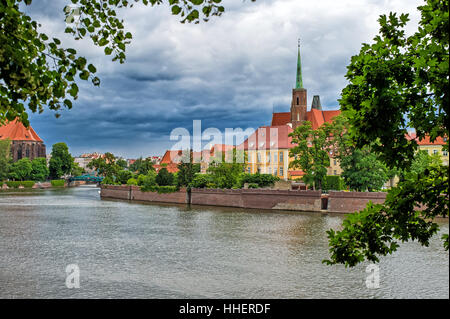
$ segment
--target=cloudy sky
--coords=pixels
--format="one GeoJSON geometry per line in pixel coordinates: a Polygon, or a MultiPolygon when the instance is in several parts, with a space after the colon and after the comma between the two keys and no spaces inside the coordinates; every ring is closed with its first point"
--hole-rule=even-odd
{"type": "Polygon", "coordinates": [[[391,12],[410,13],[409,31],[413,32],[419,18],[416,8],[423,1],[413,0],[258,0],[254,2],[238,0],[223,1],[226,11],[222,17],[212,18],[208,23],[192,24],[180,24],[178,16],[171,16],[169,6],[147,7],[140,5],[122,12],[125,22],[125,28],[133,34],[132,44],[127,49],[126,64],[120,64],[103,55],[102,49],[94,47],[89,40],[75,41],[62,33],[65,27],[63,9],[69,0],[35,0],[25,11],[42,24],[42,32],[58,36],[66,46],[75,48],[96,66],[102,82],[100,88],[80,81],[80,96],[71,111],[63,111],[61,117],[56,119],[52,111],[31,115],[31,124],[45,142],[50,153],[53,143],[66,142],[74,156],[87,152],[110,152],[128,158],[153,155],[161,155],[175,143],[168,138],[174,128],[183,127],[191,131],[193,120],[202,120],[202,129],[214,127],[222,131],[226,128],[253,128],[270,124],[272,109],[278,112],[289,111],[292,89],[295,83],[297,39],[301,38],[301,52],[304,87],[308,90],[308,107],[314,95],[320,95],[323,109],[337,109],[341,90],[346,84],[345,75],[351,56],[357,54],[363,42],[369,43],[378,32],[377,16],[391,12]]]}

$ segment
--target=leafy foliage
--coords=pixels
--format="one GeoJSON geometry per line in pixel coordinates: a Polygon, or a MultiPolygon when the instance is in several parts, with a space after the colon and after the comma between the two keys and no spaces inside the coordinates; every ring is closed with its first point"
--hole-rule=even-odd
{"type": "Polygon", "coordinates": [[[32,164],[29,158],[22,158],[16,162],[11,165],[10,170],[9,177],[14,180],[22,181],[28,179],[30,179],[32,171],[32,164]]]}
{"type": "MultiPolygon", "coordinates": [[[[408,16],[391,13],[388,18],[383,14],[379,20],[381,28],[372,45],[363,44],[359,55],[353,57],[348,68],[347,78],[350,83],[342,92],[341,106],[350,121],[351,138],[359,148],[370,144],[386,165],[392,168],[396,167],[408,172],[411,168],[418,142],[408,140],[405,136],[408,128],[414,128],[419,139],[423,139],[428,133],[432,142],[439,136],[448,136],[449,80],[449,9],[448,0],[427,0],[425,5],[419,7],[421,18],[417,32],[408,38],[403,30],[408,20],[408,16]],[[376,139],[380,143],[372,144],[376,139]]],[[[431,237],[438,232],[438,225],[432,220],[438,216],[448,217],[449,201],[448,168],[441,165],[431,165],[421,173],[413,172],[406,174],[396,187],[389,190],[385,203],[376,205],[369,204],[365,210],[350,216],[345,220],[341,231],[328,230],[331,258],[323,262],[330,264],[341,263],[352,267],[365,259],[375,262],[379,260],[378,256],[383,256],[394,252],[398,246],[398,241],[416,240],[423,245],[427,246],[431,237]]],[[[443,236],[445,249],[448,249],[448,234],[443,236]]],[[[448,150],[448,139],[444,149],[448,150]]]]}
{"type": "MultiPolygon", "coordinates": [[[[0,85],[0,125],[5,119],[12,120],[17,118],[25,124],[29,125],[26,105],[31,112],[43,112],[45,106],[57,112],[62,108],[72,109],[73,101],[78,98],[79,90],[77,80],[91,81],[95,87],[100,85],[100,79],[95,75],[97,71],[95,66],[87,61],[86,57],[78,56],[76,48],[64,47],[59,39],[38,31],[39,23],[31,18],[19,5],[21,4],[30,5],[32,0],[9,0],[0,2],[0,85]]],[[[132,34],[125,30],[123,20],[118,17],[120,10],[133,7],[135,1],[123,0],[72,0],[72,5],[64,7],[65,21],[69,23],[64,32],[71,35],[77,40],[89,37],[95,46],[103,47],[105,55],[111,55],[113,61],[125,62],[125,49],[131,42],[132,34]]],[[[219,16],[225,11],[220,0],[168,0],[172,14],[181,16],[181,22],[191,22],[198,23],[201,19],[206,21],[213,16],[219,16]]],[[[163,0],[140,0],[145,5],[161,5],[163,0]]]]}
{"type": "Polygon", "coordinates": [[[200,172],[201,168],[199,163],[193,163],[193,159],[192,152],[190,152],[190,160],[186,161],[182,161],[181,163],[177,165],[178,170],[177,179],[177,185],[180,186],[188,186],[193,180],[196,174],[200,172]]]}
{"type": "Polygon", "coordinates": [[[117,172],[116,178],[116,182],[120,184],[127,184],[128,180],[132,178],[133,178],[133,173],[127,170],[121,170],[117,172]]]}
{"type": "Polygon", "coordinates": [[[153,164],[150,159],[142,159],[142,157],[138,159],[134,162],[134,163],[130,165],[129,170],[138,174],[147,175],[150,171],[154,171],[155,170],[153,166],[153,164]]]}
{"type": "Polygon", "coordinates": [[[155,181],[159,186],[168,186],[173,184],[174,180],[174,176],[165,168],[161,168],[156,176],[155,181]]]}
{"type": "MultiPolygon", "coordinates": [[[[244,183],[254,184],[258,187],[264,187],[273,186],[275,182],[280,180],[280,178],[276,176],[269,174],[262,174],[258,173],[254,174],[249,174],[245,173],[247,174],[242,174],[241,181],[241,188],[244,183]]],[[[249,187],[250,189],[250,184],[249,187]]]]}
{"type": "Polygon", "coordinates": [[[51,183],[52,187],[64,187],[65,183],[65,180],[61,180],[62,179],[58,180],[51,180],[51,183]]]}
{"type": "Polygon", "coordinates": [[[31,179],[34,181],[46,181],[49,175],[49,169],[47,166],[47,162],[46,158],[36,158],[31,161],[32,168],[31,175],[31,179]]]}
{"type": "Polygon", "coordinates": [[[120,170],[120,166],[116,162],[117,158],[111,153],[107,152],[102,156],[92,160],[88,163],[87,167],[96,170],[98,174],[104,177],[103,184],[115,184],[116,176],[120,170]]]}
{"type": "Polygon", "coordinates": [[[6,140],[0,140],[0,182],[8,177],[11,158],[10,157],[10,145],[11,143],[9,139],[4,139],[6,140]]]}
{"type": "Polygon", "coordinates": [[[317,130],[313,130],[312,127],[311,122],[305,121],[292,132],[288,135],[292,137],[292,142],[295,146],[289,151],[289,155],[295,159],[288,165],[292,168],[300,168],[304,173],[303,180],[306,184],[311,185],[315,188],[320,189],[322,188],[322,182],[327,173],[327,169],[330,165],[330,161],[326,146],[327,146],[327,133],[324,126],[319,127],[317,130]]]}
{"type": "Polygon", "coordinates": [[[66,174],[70,174],[73,164],[73,159],[69,151],[68,146],[64,143],[57,143],[52,146],[51,158],[49,162],[49,174],[51,179],[57,179],[66,174]]]}
{"type": "Polygon", "coordinates": [[[323,181],[322,188],[324,190],[337,190],[337,191],[345,189],[344,181],[343,180],[340,176],[334,175],[326,175],[323,181]]]}

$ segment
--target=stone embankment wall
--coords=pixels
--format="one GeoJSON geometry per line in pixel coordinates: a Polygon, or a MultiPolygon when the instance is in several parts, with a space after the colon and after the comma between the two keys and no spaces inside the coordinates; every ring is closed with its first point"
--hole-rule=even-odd
{"type": "Polygon", "coordinates": [[[101,197],[106,198],[152,202],[231,207],[258,209],[287,210],[317,212],[350,213],[364,209],[369,201],[376,203],[383,203],[386,197],[386,192],[344,192],[330,191],[328,195],[321,194],[321,191],[303,190],[246,189],[191,189],[190,193],[184,188],[177,192],[164,194],[159,194],[156,192],[142,192],[138,186],[116,185],[101,185],[101,197]],[[324,197],[328,200],[323,201],[324,197]]]}
{"type": "Polygon", "coordinates": [[[227,206],[245,208],[266,209],[287,210],[310,211],[321,211],[321,191],[301,191],[281,190],[259,189],[239,189],[235,190],[219,189],[191,189],[191,204],[196,205],[227,206]]]}
{"type": "Polygon", "coordinates": [[[186,189],[180,189],[180,191],[172,193],[167,193],[159,194],[156,192],[142,192],[138,186],[118,185],[101,185],[101,191],[100,196],[103,198],[121,199],[128,200],[155,202],[172,203],[185,204],[189,203],[187,194],[186,189]]]}
{"type": "Polygon", "coordinates": [[[387,193],[385,192],[352,192],[334,191],[330,191],[328,197],[328,205],[327,209],[329,212],[346,213],[351,213],[362,210],[364,209],[369,201],[371,201],[375,204],[381,204],[385,201],[387,193]]]}

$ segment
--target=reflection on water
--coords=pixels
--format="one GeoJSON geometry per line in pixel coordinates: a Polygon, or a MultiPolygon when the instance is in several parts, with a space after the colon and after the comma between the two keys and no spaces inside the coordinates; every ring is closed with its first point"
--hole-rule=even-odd
{"type": "MultiPolygon", "coordinates": [[[[449,298],[449,257],[438,236],[426,248],[414,243],[405,243],[395,255],[383,258],[380,264],[380,289],[368,289],[365,284],[367,263],[348,270],[341,266],[326,266],[320,262],[329,256],[325,230],[339,227],[343,219],[342,215],[330,215],[315,213],[287,213],[239,209],[142,204],[100,200],[97,187],[80,187],[71,189],[0,192],[0,297],[5,298],[92,298],[361,298],[449,298]],[[67,264],[77,264],[80,269],[80,289],[68,289],[65,285],[67,264]]],[[[448,233],[448,220],[440,221],[442,231],[448,233]]]]}

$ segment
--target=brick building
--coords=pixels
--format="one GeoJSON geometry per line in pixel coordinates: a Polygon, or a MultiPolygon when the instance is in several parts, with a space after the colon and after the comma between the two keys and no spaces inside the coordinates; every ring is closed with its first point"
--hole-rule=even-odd
{"type": "Polygon", "coordinates": [[[11,155],[14,162],[26,157],[32,160],[39,157],[46,157],[46,147],[42,140],[33,129],[30,125],[27,129],[21,122],[16,120],[7,122],[4,126],[0,126],[0,139],[2,140],[9,139],[11,142],[11,155]]]}

